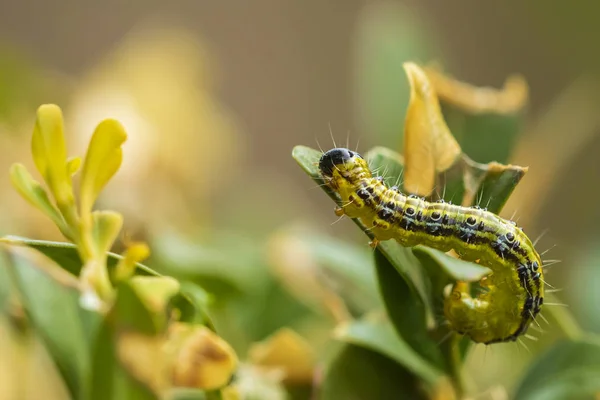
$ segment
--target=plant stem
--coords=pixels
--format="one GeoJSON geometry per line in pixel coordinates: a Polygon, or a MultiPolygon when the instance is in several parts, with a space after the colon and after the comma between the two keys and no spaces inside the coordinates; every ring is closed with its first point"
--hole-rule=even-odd
{"type": "Polygon", "coordinates": [[[456,393],[456,399],[462,399],[465,394],[465,384],[464,377],[462,373],[462,361],[460,353],[460,343],[461,337],[454,333],[451,338],[441,347],[448,367],[449,376],[451,380],[456,393]]]}

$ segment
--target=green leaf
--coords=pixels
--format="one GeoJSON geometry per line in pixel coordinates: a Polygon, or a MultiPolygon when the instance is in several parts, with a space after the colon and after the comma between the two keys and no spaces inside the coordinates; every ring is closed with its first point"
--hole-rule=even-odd
{"type": "Polygon", "coordinates": [[[120,327],[142,333],[152,335],[163,330],[165,321],[160,319],[158,313],[152,313],[141,295],[130,282],[121,282],[117,287],[117,298],[115,304],[112,309],[117,322],[120,327]]]}
{"type": "Polygon", "coordinates": [[[212,296],[201,287],[192,282],[184,281],[179,283],[181,285],[179,293],[172,298],[171,303],[175,308],[179,309],[182,313],[180,319],[183,322],[192,322],[208,326],[211,330],[215,330],[214,325],[208,313],[209,308],[214,300],[212,296]]]}
{"type": "MultiPolygon", "coordinates": [[[[31,247],[39,251],[54,261],[64,269],[78,277],[82,267],[82,262],[77,251],[77,247],[73,243],[36,240],[13,236],[0,237],[0,243],[5,243],[16,246],[26,246],[31,247]]],[[[111,252],[107,253],[108,258],[107,265],[108,263],[109,272],[112,271],[122,256],[111,252]]],[[[137,264],[136,274],[141,275],[146,275],[161,276],[156,272],[142,264],[137,264]]]]}
{"type": "Polygon", "coordinates": [[[397,399],[400,393],[402,398],[412,399],[416,400],[429,398],[420,388],[420,381],[406,369],[393,360],[381,354],[362,347],[348,344],[338,353],[326,371],[322,386],[321,399],[326,400],[350,399],[357,400],[388,399],[397,399]]]}
{"type": "Polygon", "coordinates": [[[442,103],[443,114],[453,134],[459,142],[465,154],[481,162],[489,162],[494,161],[505,164],[509,159],[522,127],[525,113],[521,112],[502,115],[492,113],[478,114],[472,114],[452,105],[442,103]]]}
{"type": "Polygon", "coordinates": [[[45,345],[56,364],[74,398],[80,398],[87,390],[90,359],[89,341],[94,339],[100,316],[79,306],[80,293],[77,279],[63,270],[51,260],[34,250],[24,247],[1,245],[2,252],[8,255],[10,271],[18,288],[21,300],[33,325],[44,341],[45,345]]]}
{"type": "Polygon", "coordinates": [[[449,283],[455,281],[476,282],[485,276],[491,273],[490,269],[475,263],[465,261],[452,257],[445,253],[435,249],[420,245],[412,249],[413,253],[428,272],[431,279],[436,278],[436,281],[432,281],[432,286],[431,291],[433,297],[440,296],[445,286],[449,283]]]}
{"type": "Polygon", "coordinates": [[[264,267],[262,249],[255,241],[250,238],[239,235],[219,232],[211,233],[210,237],[190,238],[168,232],[164,232],[153,240],[152,245],[153,260],[161,267],[161,272],[167,273],[175,277],[197,283],[209,292],[222,298],[232,294],[246,293],[256,293],[262,291],[266,282],[266,274],[256,273],[264,267]],[[232,252],[230,247],[234,242],[236,251],[232,252]]]}
{"type": "Polygon", "coordinates": [[[543,400],[576,399],[591,398],[600,392],[600,339],[596,337],[589,337],[581,341],[563,340],[558,342],[535,361],[522,379],[516,390],[515,400],[543,400]]]}
{"type": "Polygon", "coordinates": [[[497,163],[493,163],[477,166],[470,161],[471,169],[484,169],[484,173],[480,177],[477,184],[475,199],[481,206],[486,208],[493,213],[499,214],[503,207],[514,190],[527,171],[527,168],[510,165],[502,165],[497,163]]]}
{"type": "MultiPolygon", "coordinates": [[[[11,245],[23,247],[26,246],[36,249],[51,259],[64,269],[77,277],[81,270],[82,264],[76,246],[70,243],[62,242],[55,242],[36,240],[12,236],[8,236],[0,239],[0,243],[7,243],[11,245]]],[[[201,320],[211,326],[210,319],[206,313],[206,303],[202,301],[192,302],[193,293],[198,301],[203,296],[207,296],[203,289],[192,284],[188,284],[177,294],[173,298],[171,305],[182,312],[182,320],[187,321],[193,319],[199,322],[201,320]]],[[[145,265],[137,263],[136,276],[153,276],[160,277],[161,275],[145,265]]],[[[122,258],[122,256],[114,253],[108,253],[107,262],[110,274],[122,258]]]]}
{"type": "Polygon", "coordinates": [[[350,322],[337,328],[336,331],[336,336],[339,340],[378,352],[396,361],[402,366],[432,386],[436,384],[443,374],[423,358],[398,336],[390,322],[382,316],[375,317],[370,315],[369,318],[364,318],[360,320],[350,322]]]}
{"type": "Polygon", "coordinates": [[[381,294],[390,320],[399,336],[424,358],[440,369],[444,369],[444,364],[438,344],[430,335],[428,329],[433,323],[428,305],[423,300],[416,292],[410,281],[405,279],[398,273],[398,269],[381,252],[375,251],[375,262],[381,294]]]}
{"type": "MultiPolygon", "coordinates": [[[[90,398],[92,400],[103,400],[107,399],[118,400],[127,400],[131,399],[142,400],[157,400],[159,396],[155,396],[149,389],[132,377],[126,369],[122,366],[117,357],[115,343],[117,336],[115,332],[115,327],[106,319],[102,325],[96,341],[95,340],[92,356],[92,372],[90,398]]],[[[118,313],[116,314],[127,315],[124,313],[118,313]]]]}

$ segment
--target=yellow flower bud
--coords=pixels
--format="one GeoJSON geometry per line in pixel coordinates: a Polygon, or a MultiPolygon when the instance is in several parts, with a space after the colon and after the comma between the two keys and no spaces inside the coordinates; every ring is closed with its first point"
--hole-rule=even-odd
{"type": "Polygon", "coordinates": [[[150,254],[150,250],[146,243],[140,242],[129,244],[125,252],[123,253],[123,257],[117,265],[115,273],[115,279],[120,281],[127,279],[135,273],[136,264],[147,258],[150,254]]]}

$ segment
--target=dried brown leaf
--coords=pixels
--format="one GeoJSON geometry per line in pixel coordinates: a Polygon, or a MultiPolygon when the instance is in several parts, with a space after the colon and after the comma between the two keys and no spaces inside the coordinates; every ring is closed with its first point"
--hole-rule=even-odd
{"type": "Polygon", "coordinates": [[[452,104],[463,110],[473,114],[493,113],[500,114],[510,114],[521,111],[528,104],[529,89],[525,78],[520,75],[512,75],[507,78],[502,89],[498,89],[489,87],[477,87],[457,80],[445,74],[438,67],[426,67],[424,69],[440,100],[445,103],[452,104]]]}
{"type": "Polygon", "coordinates": [[[410,100],[405,123],[404,145],[405,175],[404,189],[411,193],[424,196],[428,196],[434,189],[436,175],[450,168],[456,161],[461,153],[461,148],[451,133],[443,117],[436,92],[423,69],[414,63],[408,62],[404,66],[411,88],[410,100]]]}

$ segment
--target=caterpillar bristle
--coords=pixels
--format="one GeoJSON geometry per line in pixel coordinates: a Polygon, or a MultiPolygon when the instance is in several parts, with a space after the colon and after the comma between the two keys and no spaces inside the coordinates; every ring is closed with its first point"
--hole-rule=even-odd
{"type": "Polygon", "coordinates": [[[538,242],[549,232],[549,229],[545,229],[533,242],[533,245],[536,246],[537,246],[538,242]]]}
{"type": "Polygon", "coordinates": [[[522,336],[530,340],[537,342],[539,339],[540,338],[527,334],[525,334],[522,336]]]}
{"type": "Polygon", "coordinates": [[[542,328],[536,325],[531,325],[531,329],[535,330],[535,331],[543,334],[547,332],[542,328]]]}
{"type": "Polygon", "coordinates": [[[449,331],[439,342],[438,340],[437,346],[440,346],[450,338],[454,333],[453,331],[449,331]]]}
{"type": "Polygon", "coordinates": [[[530,349],[528,347],[521,339],[520,337],[517,341],[518,341],[518,343],[522,345],[526,351],[530,354],[532,354],[530,349]]]}
{"type": "Polygon", "coordinates": [[[529,311],[529,315],[530,314],[532,318],[534,323],[541,329],[541,326],[537,321],[535,317],[531,311],[529,311]]]}
{"type": "Polygon", "coordinates": [[[347,130],[346,144],[346,148],[350,148],[350,130],[347,130]]]}
{"type": "Polygon", "coordinates": [[[556,306],[569,307],[569,305],[568,304],[560,303],[547,303],[547,302],[543,304],[551,306],[556,306]]]}
{"type": "Polygon", "coordinates": [[[333,148],[337,148],[337,147],[332,130],[331,124],[332,123],[328,122],[328,126],[331,139],[332,139],[333,147],[333,148]]]}
{"type": "Polygon", "coordinates": [[[545,290],[546,293],[554,293],[561,292],[565,289],[561,288],[557,288],[553,289],[545,290]]]}
{"type": "Polygon", "coordinates": [[[345,216],[343,213],[337,220],[333,221],[330,225],[332,226],[336,224],[342,220],[342,218],[343,220],[345,216]]]}
{"type": "Polygon", "coordinates": [[[541,279],[544,284],[545,285],[551,288],[552,289],[556,289],[556,288],[546,282],[545,280],[541,279]]]}
{"type": "Polygon", "coordinates": [[[539,254],[541,255],[539,256],[543,256],[550,251],[556,247],[556,244],[555,244],[543,252],[539,254]]]}
{"type": "Polygon", "coordinates": [[[326,153],[325,152],[322,148],[319,142],[317,137],[315,135],[315,140],[319,149],[322,154],[326,153]]]}

